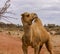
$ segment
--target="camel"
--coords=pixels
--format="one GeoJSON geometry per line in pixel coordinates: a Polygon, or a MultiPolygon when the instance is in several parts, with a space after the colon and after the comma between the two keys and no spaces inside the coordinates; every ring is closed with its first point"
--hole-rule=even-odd
{"type": "Polygon", "coordinates": [[[46,30],[43,25],[41,21],[38,17],[36,13],[30,13],[26,12],[20,15],[23,16],[21,18],[24,30],[24,34],[22,38],[22,47],[24,54],[27,54],[28,49],[27,51],[28,46],[32,46],[30,47],[34,48],[34,54],[39,54],[44,43],[46,46],[46,47],[48,50],[50,54],[53,54],[52,45],[51,40],[50,36],[51,37],[50,35],[46,30]],[[34,22],[33,23],[33,21],[34,21],[34,22]]]}

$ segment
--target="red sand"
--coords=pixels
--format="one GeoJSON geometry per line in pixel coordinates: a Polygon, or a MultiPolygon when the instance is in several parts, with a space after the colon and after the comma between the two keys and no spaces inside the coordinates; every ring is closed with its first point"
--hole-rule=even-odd
{"type": "MultiPolygon", "coordinates": [[[[22,46],[22,43],[21,40],[19,38],[14,38],[9,35],[0,33],[0,54],[23,54],[22,47],[21,46],[22,46]]],[[[49,54],[45,47],[42,48],[42,50],[41,50],[41,54],[49,54]]],[[[28,50],[28,54],[34,54],[34,52],[33,52],[34,50],[30,47],[28,49],[30,49],[28,50]]],[[[57,53],[57,54],[60,54],[60,53],[57,53]]],[[[59,49],[60,50],[60,49],[59,49]]],[[[60,52],[60,51],[59,51],[60,52]]]]}

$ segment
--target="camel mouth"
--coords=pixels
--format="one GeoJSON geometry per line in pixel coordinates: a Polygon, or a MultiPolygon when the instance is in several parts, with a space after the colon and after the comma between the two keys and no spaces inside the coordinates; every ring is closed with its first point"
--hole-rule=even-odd
{"type": "Polygon", "coordinates": [[[33,20],[32,22],[33,24],[35,20],[33,20]]]}
{"type": "Polygon", "coordinates": [[[39,18],[37,16],[33,18],[39,18]]]}

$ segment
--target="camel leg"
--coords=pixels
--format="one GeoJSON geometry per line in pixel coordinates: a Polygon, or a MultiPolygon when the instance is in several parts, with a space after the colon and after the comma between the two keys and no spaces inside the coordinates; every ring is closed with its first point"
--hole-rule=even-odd
{"type": "Polygon", "coordinates": [[[38,54],[40,54],[41,49],[43,45],[40,45],[39,49],[38,54]]]}
{"type": "Polygon", "coordinates": [[[40,48],[39,50],[40,45],[36,45],[34,48],[34,54],[39,54],[39,52],[40,48]]]}
{"type": "Polygon", "coordinates": [[[22,44],[22,49],[24,54],[28,54],[27,50],[27,46],[23,45],[22,44]]]}
{"type": "Polygon", "coordinates": [[[45,43],[47,50],[51,53],[49,54],[54,54],[52,49],[52,45],[50,41],[48,41],[45,43]]]}

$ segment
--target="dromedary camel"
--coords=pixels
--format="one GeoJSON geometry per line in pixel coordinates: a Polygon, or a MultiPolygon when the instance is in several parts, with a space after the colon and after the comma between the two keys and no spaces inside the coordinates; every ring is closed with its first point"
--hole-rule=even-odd
{"type": "Polygon", "coordinates": [[[24,54],[27,54],[27,50],[28,46],[32,46],[30,47],[34,48],[34,52],[35,54],[39,54],[44,43],[46,46],[46,47],[50,53],[51,54],[53,54],[51,41],[50,36],[50,35],[43,26],[41,21],[38,17],[37,14],[33,13],[30,13],[26,12],[20,15],[23,16],[21,18],[24,30],[24,34],[22,38],[22,47],[24,54]],[[33,23],[33,21],[34,21],[34,22],[33,23]]]}

